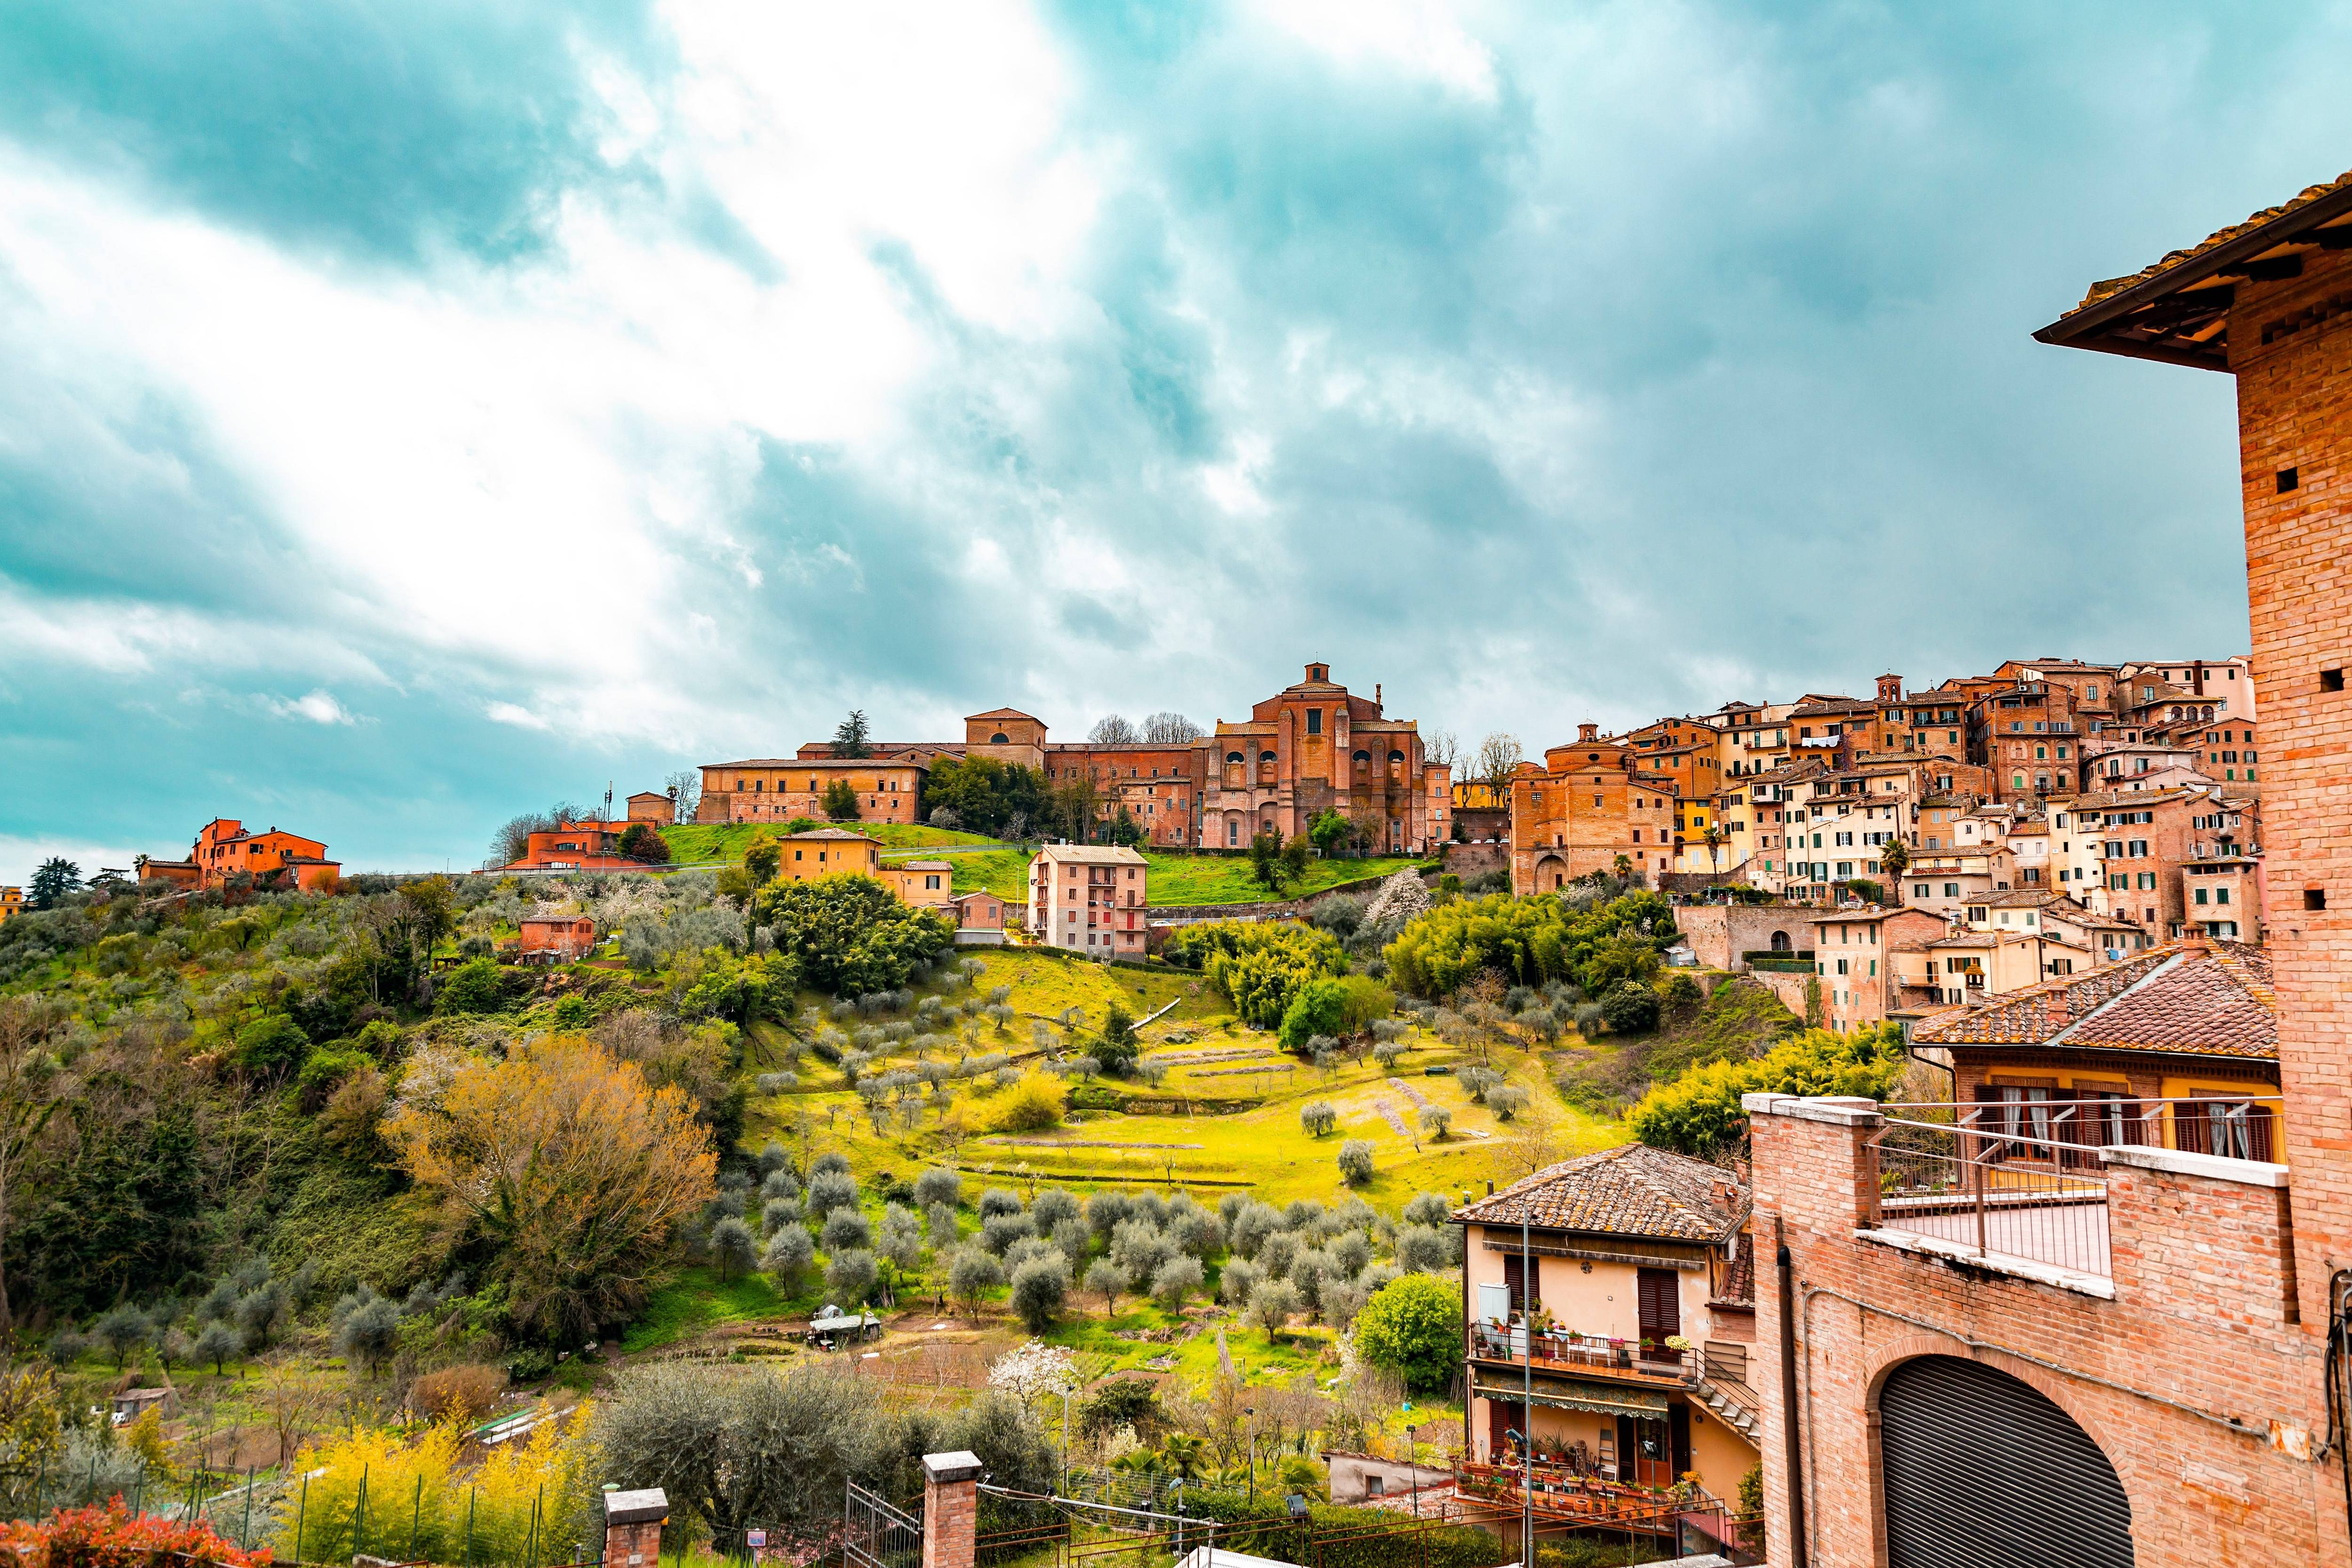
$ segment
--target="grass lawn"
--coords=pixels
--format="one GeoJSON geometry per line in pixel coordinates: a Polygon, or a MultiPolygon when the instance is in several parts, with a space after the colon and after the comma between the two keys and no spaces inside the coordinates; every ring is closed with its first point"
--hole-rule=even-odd
{"type": "Polygon", "coordinates": [[[715,1268],[687,1267],[654,1293],[638,1320],[630,1326],[621,1344],[625,1353],[657,1348],[719,1324],[794,1316],[809,1310],[810,1299],[789,1299],[780,1295],[765,1276],[753,1272],[722,1282],[715,1268]]]}
{"type": "MultiPolygon", "coordinates": [[[[782,824],[741,823],[722,825],[678,825],[660,829],[675,862],[692,864],[717,861],[739,862],[755,836],[763,832],[781,837],[782,824]]],[[[981,845],[994,842],[982,836],[918,825],[849,822],[836,825],[866,835],[892,848],[912,848],[929,846],[981,845]]]]}
{"type": "MultiPolygon", "coordinates": [[[[1150,901],[1153,905],[1181,907],[1255,902],[1269,897],[1253,878],[1246,858],[1181,854],[1147,848],[1150,901]]],[[[1016,849],[954,857],[954,891],[985,889],[1014,902],[1025,901],[1027,857],[1016,849]]],[[[1409,858],[1370,858],[1361,859],[1310,860],[1303,876],[1285,888],[1282,897],[1297,897],[1343,883],[1383,877],[1423,864],[1409,858]]]]}

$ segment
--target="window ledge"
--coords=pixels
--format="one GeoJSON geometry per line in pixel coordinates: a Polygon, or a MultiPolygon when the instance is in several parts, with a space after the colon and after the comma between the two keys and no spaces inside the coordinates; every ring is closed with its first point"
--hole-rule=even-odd
{"type": "Polygon", "coordinates": [[[1854,1239],[1956,1263],[2106,1300],[2116,1299],[2113,1279],[2008,1255],[1980,1256],[1973,1247],[1935,1237],[1881,1229],[1857,1228],[1854,1239]]]}

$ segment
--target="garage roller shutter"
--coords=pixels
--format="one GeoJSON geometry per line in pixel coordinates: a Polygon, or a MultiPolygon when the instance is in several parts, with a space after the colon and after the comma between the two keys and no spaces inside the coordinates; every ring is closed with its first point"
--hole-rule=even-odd
{"type": "Polygon", "coordinates": [[[1890,1568],[2130,1568],[2134,1562],[2129,1503],[2109,1460],[2073,1419],[2040,1392],[1999,1370],[1957,1357],[1929,1356],[1904,1363],[1887,1377],[1880,1396],[1880,1438],[1890,1568]]]}

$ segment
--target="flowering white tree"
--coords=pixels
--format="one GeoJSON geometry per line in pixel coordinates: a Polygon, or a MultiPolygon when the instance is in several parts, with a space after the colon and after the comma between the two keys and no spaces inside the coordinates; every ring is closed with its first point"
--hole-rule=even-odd
{"type": "Polygon", "coordinates": [[[1066,1348],[1047,1346],[1034,1340],[999,1359],[989,1368],[989,1386],[1008,1392],[1028,1404],[1047,1396],[1057,1397],[1075,1389],[1079,1382],[1073,1352],[1066,1348]]]}

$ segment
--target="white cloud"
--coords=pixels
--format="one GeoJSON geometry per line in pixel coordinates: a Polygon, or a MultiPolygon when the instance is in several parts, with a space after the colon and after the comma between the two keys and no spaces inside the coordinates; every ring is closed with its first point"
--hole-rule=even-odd
{"type": "Polygon", "coordinates": [[[333,696],[323,689],[315,689],[299,698],[291,700],[268,699],[264,700],[268,710],[281,718],[297,719],[323,725],[351,725],[356,721],[352,714],[333,696]]]}
{"type": "Polygon", "coordinates": [[[62,837],[0,835],[0,885],[22,887],[29,883],[34,869],[48,858],[61,857],[77,865],[85,881],[103,868],[132,869],[136,856],[142,853],[162,856],[186,853],[181,846],[140,848],[62,837]]]}
{"type": "Polygon", "coordinates": [[[494,722],[535,731],[546,731],[552,728],[549,721],[523,707],[505,701],[492,701],[486,706],[485,714],[494,722]]]}
{"type": "Polygon", "coordinates": [[[1370,62],[1404,74],[1424,76],[1480,102],[1492,102],[1497,92],[1493,53],[1462,26],[1458,7],[1425,0],[1262,0],[1260,10],[1268,20],[1348,67],[1360,68],[1370,62]]]}

